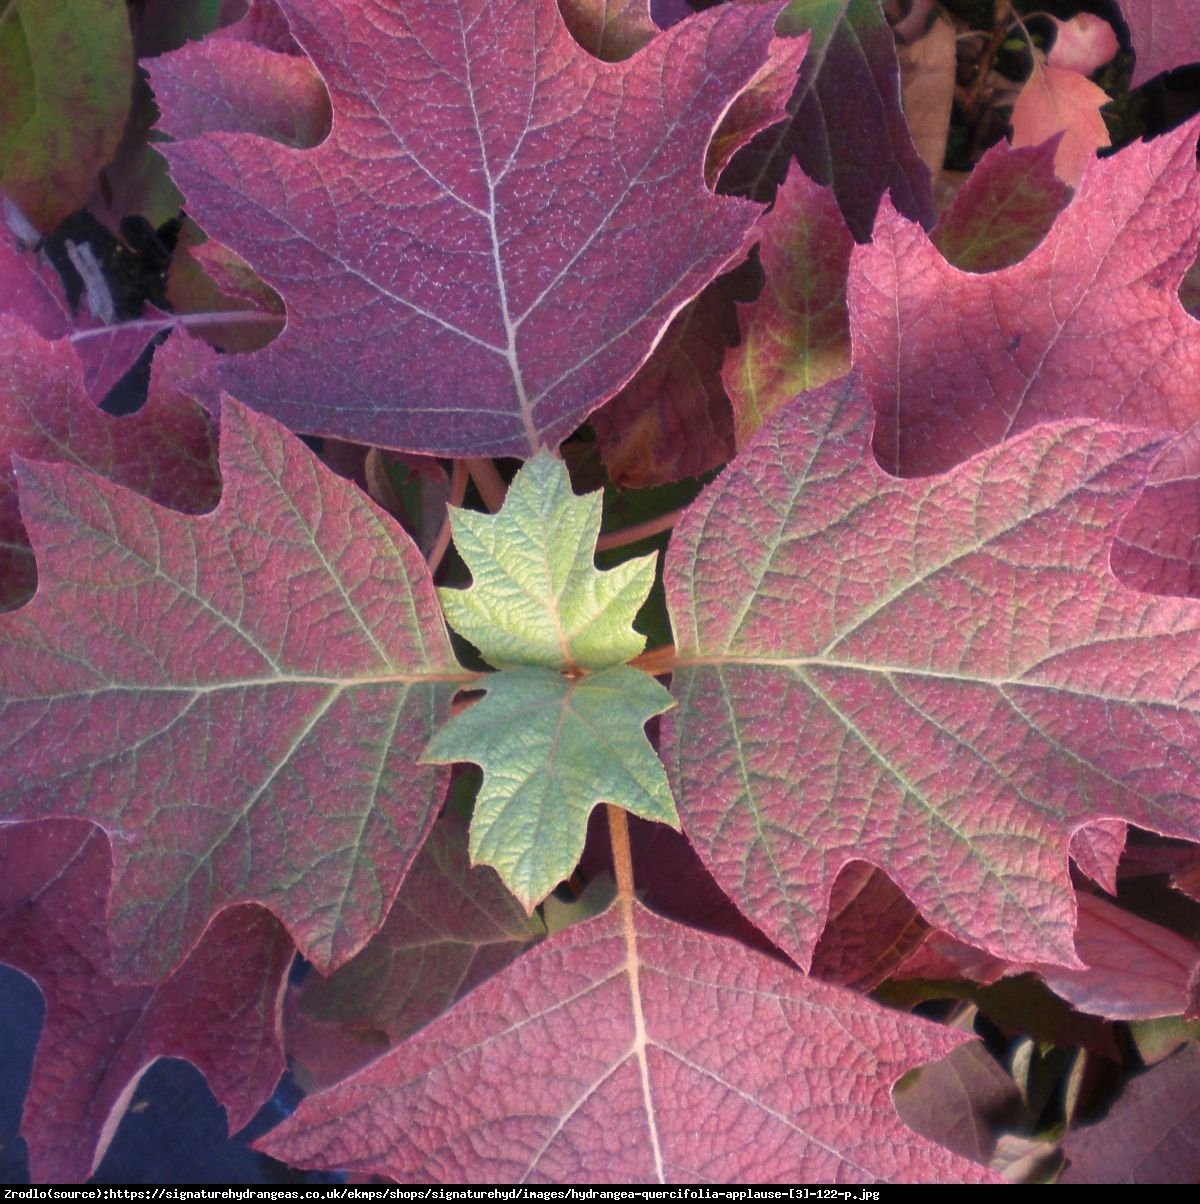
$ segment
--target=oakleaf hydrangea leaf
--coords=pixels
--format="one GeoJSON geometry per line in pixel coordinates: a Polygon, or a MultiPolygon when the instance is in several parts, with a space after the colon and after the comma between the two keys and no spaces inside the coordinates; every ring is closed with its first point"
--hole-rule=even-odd
{"type": "Polygon", "coordinates": [[[904,219],[884,200],[870,246],[855,247],[847,287],[853,355],[879,416],[874,435],[875,454],[886,469],[910,477],[940,471],[1039,423],[1074,416],[1090,416],[1138,426],[1184,431],[1199,417],[1194,382],[1200,369],[1200,325],[1180,304],[1178,286],[1200,242],[1200,182],[1194,154],[1200,123],[1195,120],[1151,142],[1132,144],[1111,157],[1091,161],[1075,195],[1040,244],[1020,262],[994,272],[962,271],[948,264],[923,230],[904,219]]]}
{"type": "MultiPolygon", "coordinates": [[[[702,169],[720,119],[780,51],[772,44],[779,5],[721,6],[669,29],[623,64],[600,63],[571,37],[553,0],[278,0],[293,33],[329,89],[333,117],[328,138],[311,150],[296,150],[244,132],[206,132],[163,148],[190,214],[208,233],[241,255],[287,302],[287,329],[268,349],[224,362],[218,373],[229,390],[296,429],[407,450],[527,456],[541,446],[554,446],[634,375],[674,315],[715,276],[745,256],[760,209],[752,201],[711,193],[702,169]]],[[[227,87],[190,89],[183,105],[164,105],[165,129],[195,128],[186,109],[223,103],[227,87]]],[[[236,57],[226,49],[208,62],[227,65],[236,57]]],[[[790,54],[796,66],[805,46],[796,40],[790,54]]]]}
{"type": "Polygon", "coordinates": [[[752,922],[797,961],[807,962],[827,915],[830,888],[846,863],[860,859],[883,869],[931,923],[1003,958],[1079,967],[1074,945],[1076,907],[1066,865],[1073,832],[1113,817],[1184,840],[1199,838],[1197,668],[1200,663],[1200,606],[1190,600],[1154,598],[1121,586],[1108,567],[1110,541],[1162,444],[1158,435],[1087,421],[1042,425],[937,477],[903,481],[884,474],[869,451],[870,405],[853,377],[803,396],[776,416],[676,525],[667,561],[665,590],[679,649],[671,686],[680,706],[663,721],[662,752],[688,834],[716,879],[752,922]]]}
{"type": "Polygon", "coordinates": [[[663,767],[643,731],[646,721],[674,705],[669,692],[653,678],[625,665],[575,679],[541,668],[516,668],[485,678],[486,698],[455,717],[429,742],[422,759],[434,763],[470,761],[481,766],[485,775],[476,803],[470,838],[471,863],[492,865],[521,902],[530,910],[573,870],[582,854],[590,811],[601,801],[614,803],[638,816],[680,827],[663,767]]]}
{"type": "Polygon", "coordinates": [[[890,1088],[903,1073],[964,1043],[964,1035],[887,1009],[839,987],[817,981],[739,944],[670,922],[631,902],[561,932],[510,965],[421,1032],[352,1077],[307,1099],[257,1147],[295,1165],[390,1175],[401,1183],[595,1183],[995,1182],[993,1174],[915,1133],[900,1122],[890,1088]]]}
{"type": "Polygon", "coordinates": [[[104,913],[111,865],[107,839],[95,826],[75,820],[0,825],[0,960],[34,979],[46,1003],[46,1016],[21,1117],[21,1131],[29,1150],[30,1172],[36,1182],[81,1182],[95,1172],[133,1098],[133,1089],[149,1065],[161,1057],[185,1058],[202,1072],[235,1131],[247,1124],[273,1093],[285,1066],[277,1019],[279,995],[295,950],[280,925],[262,909],[250,905],[226,909],[216,918],[177,973],[153,987],[118,983],[111,975],[104,913]]]}
{"type": "Polygon", "coordinates": [[[601,492],[575,496],[563,463],[544,452],[526,464],[514,479],[503,507],[495,516],[457,509],[450,512],[455,545],[471,572],[475,583],[467,590],[438,590],[446,619],[496,667],[541,666],[550,669],[600,670],[624,663],[641,652],[645,639],[632,628],[632,621],[654,583],[655,556],[632,559],[604,572],[594,568],[593,553],[601,522],[601,492]]]}
{"type": "Polygon", "coordinates": [[[107,919],[120,976],[157,982],[185,958],[219,911],[235,903],[256,902],[276,914],[308,958],[325,973],[350,959],[377,932],[443,800],[446,774],[413,764],[467,675],[454,662],[426,564],[411,540],[351,484],[336,477],[284,429],[227,398],[221,407],[221,501],[209,515],[182,515],[72,465],[25,462],[19,468],[22,514],[37,561],[38,591],[26,606],[0,617],[0,821],[78,816],[105,829],[114,851],[107,919]]]}
{"type": "Polygon", "coordinates": [[[307,1092],[341,1080],[440,1015],[546,935],[547,928],[539,914],[527,915],[490,867],[471,867],[468,858],[468,817],[458,814],[453,796],[460,791],[473,798],[478,774],[464,774],[457,779],[446,807],[417,856],[383,927],[356,957],[328,977],[310,974],[288,996],[285,1017],[287,1051],[298,1080],[307,1092]]]}

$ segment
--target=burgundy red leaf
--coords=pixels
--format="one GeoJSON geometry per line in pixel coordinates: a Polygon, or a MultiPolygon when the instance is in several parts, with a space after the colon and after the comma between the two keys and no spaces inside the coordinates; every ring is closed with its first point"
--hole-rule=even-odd
{"type": "Polygon", "coordinates": [[[121,985],[110,977],[104,910],[111,862],[104,836],[92,826],[71,820],[0,827],[0,960],[32,976],[46,998],[46,1017],[22,1120],[33,1176],[42,1182],[80,1182],[96,1169],[145,1069],[160,1056],[186,1058],[204,1073],[215,1095],[228,1111],[231,1131],[242,1128],[272,1093],[285,1067],[278,1031],[279,999],[294,949],[278,924],[261,909],[242,907],[220,913],[180,970],[156,987],[121,985]]]}
{"type": "Polygon", "coordinates": [[[826,913],[830,888],[844,864],[861,859],[884,869],[931,923],[1006,959],[1074,966],[1074,896],[1066,873],[1071,832],[1098,819],[1124,818],[1142,827],[1195,840],[1200,833],[1200,800],[1192,777],[1200,736],[1191,677],[1200,658],[1200,606],[1128,591],[1107,569],[1108,545],[1159,446],[1151,435],[1083,421],[1044,425],[937,478],[903,482],[882,472],[869,451],[870,406],[852,379],[797,398],[704,493],[677,526],[667,559],[666,590],[679,652],[671,686],[680,706],[663,717],[663,751],[684,827],[717,880],[755,924],[791,956],[807,965],[826,913]]]}
{"type": "Polygon", "coordinates": [[[908,476],[940,471],[1039,422],[1081,414],[1150,427],[1184,430],[1200,419],[1200,406],[1192,383],[1200,372],[1200,326],[1180,305],[1177,288],[1200,243],[1200,179],[1195,164],[1197,122],[1089,165],[1078,192],[1043,241],[1018,265],[977,276],[950,267],[924,233],[884,202],[871,246],[855,249],[848,288],[854,354],[879,415],[874,447],[883,466],[908,476]]]}
{"type": "Polygon", "coordinates": [[[22,511],[38,562],[39,591],[25,607],[0,617],[0,798],[3,820],[77,816],[101,825],[114,844],[114,866],[109,918],[120,974],[154,982],[182,961],[217,911],[236,902],[261,902],[281,918],[310,960],[327,969],[346,961],[377,931],[443,799],[444,771],[414,763],[464,675],[454,660],[426,565],[404,531],[273,422],[227,400],[222,412],[222,498],[215,511],[197,518],[178,514],[73,466],[27,462],[19,468],[22,511]]]}
{"type": "Polygon", "coordinates": [[[746,253],[757,206],[710,193],[699,173],[717,122],[770,56],[776,6],[719,7],[674,26],[625,63],[601,64],[573,41],[553,1],[418,0],[401,8],[374,0],[348,7],[325,0],[279,0],[295,34],[330,88],[334,115],[330,136],[317,149],[298,151],[243,134],[208,134],[165,149],[189,211],[208,231],[242,255],[286,300],[289,319],[283,335],[264,351],[232,360],[221,368],[226,387],[299,430],[410,450],[523,455],[558,442],[634,374],[674,314],[716,274],[746,253]]]}
{"type": "Polygon", "coordinates": [[[0,314],[0,609],[15,606],[32,594],[36,581],[34,560],[18,510],[14,457],[79,464],[175,509],[198,512],[211,508],[220,493],[212,427],[202,409],[182,395],[153,390],[149,402],[139,413],[118,419],[100,411],[86,393],[81,364],[69,339],[48,341],[18,320],[0,314]]]}
{"type": "Polygon", "coordinates": [[[763,1182],[990,1181],[987,1171],[927,1142],[898,1122],[889,1088],[908,1068],[947,1054],[963,1039],[806,976],[737,944],[659,919],[639,905],[618,905],[549,939],[461,1001],[452,1011],[350,1079],[310,1098],[258,1147],[295,1164],[389,1175],[402,1182],[763,1182]]]}
{"type": "Polygon", "coordinates": [[[489,867],[470,867],[467,854],[467,828],[462,822],[449,816],[439,819],[419,853],[383,927],[356,957],[329,977],[309,976],[289,1000],[287,1037],[288,1053],[301,1066],[306,1085],[324,1086],[347,1075],[446,1010],[460,998],[508,964],[545,932],[539,917],[530,918],[489,867]]]}

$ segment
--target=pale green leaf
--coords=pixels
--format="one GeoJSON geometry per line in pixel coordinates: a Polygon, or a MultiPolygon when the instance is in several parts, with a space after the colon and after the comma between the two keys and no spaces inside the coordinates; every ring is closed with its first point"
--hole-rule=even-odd
{"type": "Polygon", "coordinates": [[[470,861],[494,867],[512,892],[530,910],[573,871],[582,853],[590,811],[600,802],[614,803],[641,817],[680,826],[663,767],[644,733],[645,722],[674,705],[667,690],[651,677],[624,665],[595,674],[573,679],[543,668],[518,668],[491,675],[481,683],[487,697],[453,718],[429,743],[421,759],[427,763],[474,762],[484,770],[470,833],[470,861]]]}
{"type": "Polygon", "coordinates": [[[601,519],[601,492],[578,496],[572,491],[565,465],[547,453],[540,453],[517,472],[501,510],[495,516],[451,508],[451,523],[456,548],[472,573],[473,585],[467,590],[439,589],[439,596],[447,619],[494,667],[539,666],[549,669],[600,670],[626,662],[641,652],[645,638],[631,628],[633,619],[654,583],[655,556],[635,558],[606,571],[596,570],[593,556],[601,519]]]}

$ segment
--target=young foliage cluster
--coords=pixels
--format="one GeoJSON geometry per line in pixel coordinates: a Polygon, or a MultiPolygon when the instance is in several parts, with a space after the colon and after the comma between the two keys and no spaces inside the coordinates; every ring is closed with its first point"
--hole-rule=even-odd
{"type": "MultiPolygon", "coordinates": [[[[58,6],[15,0],[0,15],[0,74],[17,82],[0,125],[0,456],[0,959],[36,979],[48,1007],[21,1126],[34,1179],[80,1180],[97,1170],[144,1068],[160,1056],[192,1060],[240,1129],[292,1067],[308,1098],[257,1147],[296,1167],[437,1182],[974,1181],[1197,1176],[1195,1112],[1176,1105],[1200,1085],[1200,619],[1199,325],[1187,308],[1200,233],[1197,119],[1103,157],[1102,69],[1120,43],[1094,14],[1025,20],[1006,2],[977,30],[952,2],[734,0],[712,7],[645,0],[76,0],[85,14],[64,31],[58,6]],[[1010,108],[1015,137],[976,155],[964,179],[944,170],[955,78],[968,64],[992,91],[959,87],[957,120],[1010,108]],[[159,247],[154,290],[116,304],[137,245],[159,247]],[[110,388],[152,355],[144,405],[116,418],[110,388]],[[1027,77],[1003,83],[997,55],[1011,41],[1027,77]],[[940,85],[901,72],[943,54],[940,85]],[[111,241],[58,224],[84,211],[111,241]],[[1113,1105],[1100,1125],[1081,1124],[1089,1099],[1113,1105]]],[[[1140,83],[1200,55],[1200,36],[1178,0],[1122,0],[1140,83]]]]}

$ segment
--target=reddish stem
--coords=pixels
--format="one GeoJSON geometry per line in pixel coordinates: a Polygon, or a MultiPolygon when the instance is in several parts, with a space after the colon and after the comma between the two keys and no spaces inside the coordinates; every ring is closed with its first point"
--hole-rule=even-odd
{"type": "Polygon", "coordinates": [[[130,331],[143,330],[151,334],[181,326],[186,327],[198,327],[210,325],[283,323],[282,315],[270,314],[259,311],[235,310],[176,315],[158,319],[139,319],[75,332],[69,336],[71,342],[75,343],[111,334],[115,331],[130,331]]]}
{"type": "Polygon", "coordinates": [[[468,477],[468,469],[465,461],[455,460],[452,467],[450,492],[446,512],[427,557],[427,563],[431,577],[435,574],[449,546],[451,533],[449,506],[461,507],[464,498],[468,477]]]}
{"type": "Polygon", "coordinates": [[[634,900],[634,882],[627,812],[614,804],[606,804],[606,808],[618,894],[622,906],[626,906],[634,900]]]}
{"type": "Polygon", "coordinates": [[[487,458],[469,458],[464,462],[489,512],[495,513],[501,508],[505,500],[507,488],[493,461],[487,458]]]}
{"type": "Polygon", "coordinates": [[[617,547],[626,546],[673,528],[683,512],[683,508],[679,508],[655,517],[600,537],[597,541],[597,551],[617,547]]]}

